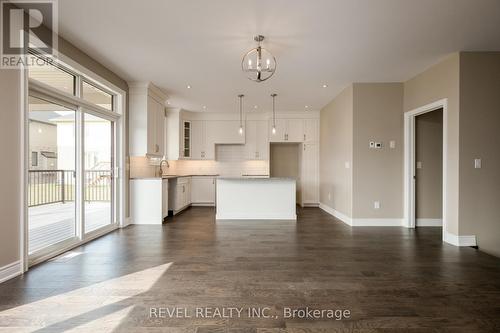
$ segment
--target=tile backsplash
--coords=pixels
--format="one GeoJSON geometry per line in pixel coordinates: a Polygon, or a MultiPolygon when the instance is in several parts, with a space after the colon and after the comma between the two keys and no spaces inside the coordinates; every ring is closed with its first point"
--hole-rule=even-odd
{"type": "MultiPolygon", "coordinates": [[[[201,160],[181,160],[169,161],[170,167],[163,172],[167,174],[185,175],[192,174],[197,175],[210,174],[218,174],[226,177],[241,176],[242,174],[265,175],[269,174],[269,160],[246,160],[244,145],[216,145],[216,160],[205,161],[201,160]]],[[[145,157],[130,157],[130,178],[147,177],[154,177],[157,173],[159,168],[156,164],[145,157]]]]}

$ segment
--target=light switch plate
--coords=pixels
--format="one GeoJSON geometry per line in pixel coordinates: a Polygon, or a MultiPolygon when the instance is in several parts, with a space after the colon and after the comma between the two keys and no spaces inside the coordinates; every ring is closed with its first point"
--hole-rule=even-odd
{"type": "Polygon", "coordinates": [[[474,162],[474,168],[477,169],[481,169],[482,165],[482,163],[481,159],[475,159],[474,162]]]}
{"type": "Polygon", "coordinates": [[[422,167],[422,162],[418,161],[416,164],[416,168],[418,169],[421,169],[422,167]]]}
{"type": "Polygon", "coordinates": [[[393,140],[391,140],[390,143],[390,148],[393,149],[396,147],[396,142],[393,140]]]}
{"type": "Polygon", "coordinates": [[[345,162],[345,167],[346,169],[350,169],[350,163],[349,162],[345,162]]]}
{"type": "Polygon", "coordinates": [[[374,204],[374,209],[380,209],[380,202],[379,201],[375,201],[374,204]]]}

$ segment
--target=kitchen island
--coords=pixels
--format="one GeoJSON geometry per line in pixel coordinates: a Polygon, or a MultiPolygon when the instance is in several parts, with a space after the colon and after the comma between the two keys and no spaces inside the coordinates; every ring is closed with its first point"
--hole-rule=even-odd
{"type": "Polygon", "coordinates": [[[218,178],[216,182],[216,219],[219,220],[296,220],[296,181],[292,178],[218,178]]]}

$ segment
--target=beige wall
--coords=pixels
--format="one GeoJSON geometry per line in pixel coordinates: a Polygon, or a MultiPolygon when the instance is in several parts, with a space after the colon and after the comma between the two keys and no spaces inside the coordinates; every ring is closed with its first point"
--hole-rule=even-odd
{"type": "MultiPolygon", "coordinates": [[[[15,70],[8,70],[0,69],[0,99],[1,103],[0,118],[0,139],[4,144],[4,154],[9,157],[6,162],[0,164],[0,211],[2,215],[0,222],[0,267],[20,260],[20,212],[21,208],[20,195],[20,182],[22,177],[21,173],[20,156],[22,149],[20,140],[21,132],[20,116],[22,111],[20,103],[21,97],[19,72],[15,70]]],[[[128,87],[126,82],[63,39],[59,39],[59,51],[112,83],[128,92],[128,87]]]]}
{"type": "Polygon", "coordinates": [[[448,180],[446,189],[447,201],[447,231],[458,236],[459,192],[459,151],[458,147],[459,141],[459,64],[460,57],[458,53],[452,55],[420,74],[404,83],[404,112],[410,111],[436,101],[446,98],[448,102],[447,119],[446,123],[447,127],[447,136],[448,148],[446,157],[447,163],[447,170],[448,180]]]}
{"type": "Polygon", "coordinates": [[[353,108],[354,112],[353,129],[353,218],[368,218],[401,219],[403,215],[403,202],[402,198],[403,184],[403,119],[401,112],[403,105],[403,83],[354,83],[353,88],[353,108]],[[369,141],[382,142],[382,149],[373,149],[369,147],[369,141]],[[380,209],[374,209],[374,201],[380,201],[380,209]],[[389,141],[395,141],[395,148],[389,148],[389,141]]]}
{"type": "Polygon", "coordinates": [[[19,238],[20,232],[20,180],[22,176],[20,161],[21,148],[20,135],[20,124],[21,118],[20,107],[20,73],[16,70],[10,70],[0,69],[0,142],[2,142],[4,160],[0,165],[0,210],[1,214],[0,221],[0,267],[7,265],[19,260],[20,256],[19,252],[20,248],[19,238]]]}
{"type": "Polygon", "coordinates": [[[459,226],[460,235],[475,235],[479,249],[500,257],[500,125],[500,52],[489,52],[473,53],[465,52],[460,54],[460,193],[459,226]],[[482,169],[474,169],[474,158],[482,158],[482,169]]]}
{"type": "Polygon", "coordinates": [[[443,128],[443,118],[442,109],[417,116],[415,120],[415,146],[416,162],[420,164],[420,168],[416,168],[416,213],[415,215],[417,219],[442,219],[442,190],[443,146],[442,142],[443,128]]]}
{"type": "Polygon", "coordinates": [[[331,102],[321,110],[320,133],[320,202],[349,217],[352,217],[352,173],[350,168],[346,168],[346,163],[352,166],[353,123],[353,88],[352,85],[345,89],[331,102]]]}

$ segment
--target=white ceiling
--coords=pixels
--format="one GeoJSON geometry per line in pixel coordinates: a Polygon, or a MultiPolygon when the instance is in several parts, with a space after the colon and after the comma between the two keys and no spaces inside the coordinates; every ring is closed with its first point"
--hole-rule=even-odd
{"type": "Polygon", "coordinates": [[[269,110],[271,103],[270,93],[277,92],[277,110],[303,111],[306,104],[310,110],[319,110],[351,82],[390,82],[407,80],[453,52],[464,50],[500,50],[500,0],[248,0],[244,1],[226,0],[147,0],[65,0],[59,2],[59,32],[65,38],[128,81],[152,81],[169,93],[171,105],[194,111],[203,111],[202,106],[207,105],[206,111],[237,112],[238,94],[245,93],[245,107],[248,111],[258,104],[258,110],[269,110]],[[264,46],[275,55],[278,65],[276,75],[261,84],[249,81],[241,70],[241,56],[254,46],[253,37],[256,33],[266,35],[264,46]],[[185,88],[189,83],[193,89],[185,88]]]}

